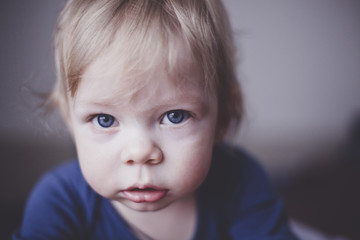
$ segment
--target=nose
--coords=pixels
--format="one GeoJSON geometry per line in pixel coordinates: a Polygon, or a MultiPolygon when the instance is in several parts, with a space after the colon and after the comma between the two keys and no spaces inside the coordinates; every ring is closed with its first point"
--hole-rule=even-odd
{"type": "Polygon", "coordinates": [[[122,150],[121,158],[124,163],[128,165],[138,164],[142,164],[155,165],[160,164],[163,160],[163,154],[159,146],[150,138],[143,135],[138,137],[130,139],[129,140],[122,150]]]}

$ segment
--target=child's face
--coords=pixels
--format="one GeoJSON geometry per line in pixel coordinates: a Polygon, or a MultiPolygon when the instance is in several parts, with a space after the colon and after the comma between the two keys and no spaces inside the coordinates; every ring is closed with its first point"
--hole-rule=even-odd
{"type": "Polygon", "coordinates": [[[210,165],[215,134],[217,115],[217,99],[215,94],[206,94],[199,83],[200,74],[195,64],[188,59],[188,51],[183,51],[180,55],[179,68],[182,81],[171,81],[163,68],[159,67],[150,73],[128,78],[121,67],[110,67],[109,63],[116,61],[106,56],[97,60],[86,70],[75,97],[70,99],[69,103],[70,113],[70,122],[77,148],[81,169],[89,185],[97,192],[104,197],[123,204],[135,210],[142,211],[152,211],[161,209],[194,193],[206,176],[210,165]]]}

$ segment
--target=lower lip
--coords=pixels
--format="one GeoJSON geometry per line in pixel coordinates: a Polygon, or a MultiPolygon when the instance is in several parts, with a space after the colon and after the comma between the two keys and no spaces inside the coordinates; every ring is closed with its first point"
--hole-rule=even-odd
{"type": "Polygon", "coordinates": [[[127,199],[136,203],[148,202],[151,203],[158,201],[164,197],[166,196],[167,190],[124,190],[126,191],[122,191],[123,196],[127,199]]]}

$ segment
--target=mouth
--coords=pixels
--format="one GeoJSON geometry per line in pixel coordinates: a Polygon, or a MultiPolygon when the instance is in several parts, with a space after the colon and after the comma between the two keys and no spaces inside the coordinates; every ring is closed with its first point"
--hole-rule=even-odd
{"type": "Polygon", "coordinates": [[[140,203],[144,202],[153,203],[158,201],[163,198],[167,194],[168,190],[155,187],[151,186],[146,186],[142,187],[131,187],[125,190],[121,191],[123,197],[131,201],[136,203],[140,203]]]}

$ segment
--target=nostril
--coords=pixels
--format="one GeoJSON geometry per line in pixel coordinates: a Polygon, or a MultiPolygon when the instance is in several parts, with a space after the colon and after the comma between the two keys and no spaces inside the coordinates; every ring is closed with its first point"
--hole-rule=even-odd
{"type": "Polygon", "coordinates": [[[126,163],[129,165],[134,165],[135,161],[133,160],[128,160],[126,163]]]}
{"type": "Polygon", "coordinates": [[[161,159],[149,159],[147,162],[148,164],[153,165],[159,164],[161,161],[161,159]]]}
{"type": "Polygon", "coordinates": [[[161,150],[156,146],[147,146],[140,148],[141,144],[137,144],[140,146],[132,147],[127,148],[121,153],[120,158],[123,164],[125,164],[129,166],[139,164],[144,164],[155,165],[161,163],[163,160],[163,154],[161,150]]]}
{"type": "Polygon", "coordinates": [[[147,162],[148,164],[153,165],[155,164],[155,160],[153,159],[149,159],[147,162]]]}

